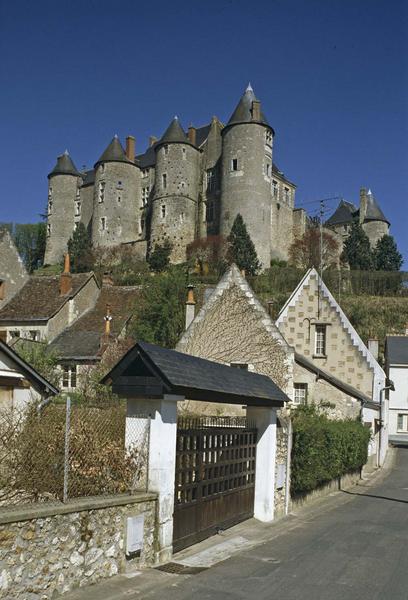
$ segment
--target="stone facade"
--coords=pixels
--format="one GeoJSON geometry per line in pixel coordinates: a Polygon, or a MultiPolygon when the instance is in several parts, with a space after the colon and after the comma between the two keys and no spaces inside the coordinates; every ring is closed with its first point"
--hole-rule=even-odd
{"type": "Polygon", "coordinates": [[[156,500],[154,494],[136,494],[132,496],[74,500],[62,505],[36,505],[16,508],[3,513],[0,518],[0,597],[6,599],[45,600],[79,587],[87,585],[139,566],[153,564],[155,560],[156,529],[156,500]],[[127,517],[144,515],[142,548],[139,556],[127,561],[126,556],[127,517]]]}
{"type": "Polygon", "coordinates": [[[6,229],[0,229],[0,308],[6,304],[23,286],[29,277],[27,271],[11,237],[9,233],[6,229]]]}
{"type": "Polygon", "coordinates": [[[99,247],[143,242],[145,255],[168,238],[173,245],[172,262],[180,262],[186,259],[186,246],[195,239],[221,234],[227,237],[237,213],[242,214],[264,268],[269,267],[272,258],[287,259],[289,246],[295,235],[302,235],[306,226],[306,215],[302,209],[294,210],[295,186],[273,163],[273,130],[266,120],[252,89],[248,87],[231,118],[225,127],[215,116],[208,125],[198,128],[190,127],[187,136],[176,118],[159,141],[153,139],[148,149],[142,154],[135,155],[133,145],[127,143],[126,154],[116,137],[90,171],[79,173],[67,153],[58,158],[57,165],[49,176],[48,232],[45,263],[58,263],[66,250],[67,242],[78,222],[83,222],[90,232],[93,244],[99,247]]]}

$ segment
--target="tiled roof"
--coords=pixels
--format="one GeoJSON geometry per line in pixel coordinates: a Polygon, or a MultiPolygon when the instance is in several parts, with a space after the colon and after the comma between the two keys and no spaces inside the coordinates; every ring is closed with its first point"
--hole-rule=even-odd
{"type": "Polygon", "coordinates": [[[61,296],[59,292],[59,287],[60,277],[56,276],[48,277],[32,276],[20,290],[0,311],[0,322],[5,321],[47,321],[61,309],[64,304],[78,292],[93,275],[93,273],[72,274],[72,289],[68,294],[61,296]]]}
{"type": "Polygon", "coordinates": [[[382,221],[388,223],[389,226],[390,224],[386,218],[373,194],[369,191],[366,197],[367,197],[367,208],[365,217],[365,221],[382,221]]]}

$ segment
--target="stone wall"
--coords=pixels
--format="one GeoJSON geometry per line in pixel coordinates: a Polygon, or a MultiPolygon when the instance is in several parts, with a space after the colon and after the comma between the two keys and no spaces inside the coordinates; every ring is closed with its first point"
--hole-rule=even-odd
{"type": "Polygon", "coordinates": [[[22,260],[19,255],[10,235],[7,230],[0,230],[0,283],[3,282],[0,295],[0,309],[21,289],[28,279],[28,274],[22,260]]]}
{"type": "Polygon", "coordinates": [[[67,250],[67,243],[74,229],[74,225],[75,203],[79,186],[82,181],[79,177],[72,175],[64,175],[58,174],[49,178],[49,200],[48,205],[46,250],[44,260],[44,264],[58,264],[67,250]]]}
{"type": "Polygon", "coordinates": [[[0,518],[0,597],[5,599],[46,600],[58,594],[99,581],[138,566],[154,564],[155,559],[156,529],[156,496],[152,494],[137,494],[130,496],[73,500],[65,504],[46,504],[15,508],[11,511],[4,511],[0,518]],[[144,515],[143,539],[140,555],[128,561],[126,557],[126,539],[127,517],[144,515]]]}
{"type": "Polygon", "coordinates": [[[286,470],[287,462],[287,454],[288,448],[287,444],[288,438],[287,428],[281,426],[277,428],[277,437],[276,460],[275,487],[275,517],[279,517],[284,515],[285,511],[286,487],[286,478],[287,474],[286,470]],[[283,468],[285,472],[285,478],[280,482],[284,485],[279,485],[278,477],[279,471],[283,468]]]}

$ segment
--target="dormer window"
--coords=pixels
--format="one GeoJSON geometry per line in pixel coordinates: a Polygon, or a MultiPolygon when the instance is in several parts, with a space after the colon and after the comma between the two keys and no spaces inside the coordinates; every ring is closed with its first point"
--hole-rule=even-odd
{"type": "Polygon", "coordinates": [[[148,177],[149,173],[149,169],[147,167],[146,169],[142,169],[141,174],[142,172],[142,177],[144,178],[148,177]]]}
{"type": "Polygon", "coordinates": [[[286,202],[289,202],[290,200],[290,189],[287,187],[285,187],[284,190],[284,197],[286,202]]]}
{"type": "Polygon", "coordinates": [[[278,197],[278,182],[275,180],[273,180],[272,183],[273,197],[276,198],[278,197]]]}

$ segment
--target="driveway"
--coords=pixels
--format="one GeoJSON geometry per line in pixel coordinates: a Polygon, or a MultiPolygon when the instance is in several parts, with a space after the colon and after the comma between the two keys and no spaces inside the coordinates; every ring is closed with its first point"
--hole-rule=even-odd
{"type": "MultiPolygon", "coordinates": [[[[235,599],[278,600],[408,600],[408,448],[398,448],[395,465],[384,480],[376,485],[362,484],[348,492],[340,492],[317,503],[313,509],[275,525],[273,538],[242,549],[226,560],[193,575],[171,575],[155,570],[143,573],[131,579],[120,578],[65,596],[71,600],[90,599],[115,600],[124,598],[150,600],[230,600],[235,599]]],[[[251,526],[243,524],[233,539],[241,539],[238,534],[251,526]]],[[[212,551],[210,545],[204,554],[212,551]]]]}

